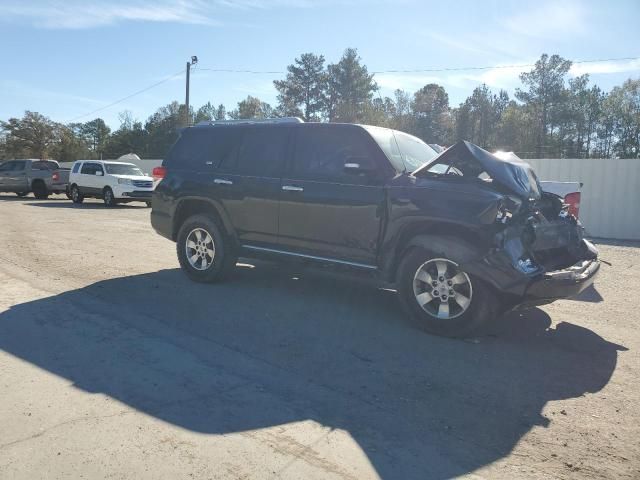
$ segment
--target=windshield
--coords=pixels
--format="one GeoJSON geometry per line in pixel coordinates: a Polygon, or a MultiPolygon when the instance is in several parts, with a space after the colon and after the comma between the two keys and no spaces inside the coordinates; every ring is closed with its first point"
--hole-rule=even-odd
{"type": "Polygon", "coordinates": [[[140,176],[144,176],[144,173],[137,166],[129,164],[124,164],[106,163],[105,166],[108,174],[121,175],[140,176]]]}
{"type": "Polygon", "coordinates": [[[421,166],[435,158],[438,154],[435,150],[421,140],[411,135],[395,130],[379,127],[365,126],[364,128],[369,132],[388,158],[398,172],[412,172],[416,170],[421,166]]]}

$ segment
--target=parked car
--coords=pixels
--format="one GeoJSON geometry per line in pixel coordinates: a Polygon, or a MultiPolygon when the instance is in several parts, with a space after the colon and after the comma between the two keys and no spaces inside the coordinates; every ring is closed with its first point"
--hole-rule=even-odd
{"type": "Polygon", "coordinates": [[[591,284],[599,268],[596,248],[583,237],[583,228],[556,196],[543,193],[531,166],[518,160],[505,161],[470,143],[461,141],[439,155],[420,139],[399,131],[362,125],[305,123],[294,118],[259,122],[208,122],[185,129],[153,176],[162,178],[153,195],[152,226],[160,234],[176,242],[179,263],[189,278],[203,283],[221,280],[233,267],[238,257],[257,257],[324,265],[361,272],[397,290],[401,303],[416,323],[430,333],[449,336],[467,336],[504,310],[518,306],[540,304],[575,295],[591,284]]]}
{"type": "Polygon", "coordinates": [[[153,178],[143,173],[135,164],[111,161],[79,160],[73,163],[69,180],[71,201],[78,204],[82,203],[86,197],[99,198],[103,199],[105,206],[112,207],[119,203],[124,203],[134,201],[142,201],[151,207],[151,195],[154,189],[153,178]]]}
{"type": "Polygon", "coordinates": [[[58,162],[51,160],[44,160],[26,159],[24,160],[12,160],[6,161],[0,165],[0,192],[11,192],[15,193],[19,196],[25,196],[32,191],[37,199],[46,199],[51,193],[68,193],[68,187],[69,169],[64,169],[59,166],[58,162]]]}

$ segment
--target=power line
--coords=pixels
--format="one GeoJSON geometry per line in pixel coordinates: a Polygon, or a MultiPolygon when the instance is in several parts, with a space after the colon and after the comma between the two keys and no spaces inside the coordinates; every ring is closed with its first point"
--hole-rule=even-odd
{"type": "Polygon", "coordinates": [[[178,76],[179,76],[185,73],[181,68],[181,70],[149,86],[144,88],[124,97],[117,100],[107,105],[94,110],[76,117],[68,121],[67,123],[71,123],[79,119],[93,114],[109,108],[133,97],[145,92],[178,76]]]}
{"type": "MultiPolygon", "coordinates": [[[[373,71],[370,73],[374,74],[397,73],[418,73],[435,72],[460,71],[498,69],[517,68],[534,67],[535,63],[530,64],[520,64],[492,66],[479,66],[457,67],[429,67],[414,69],[397,69],[373,71]]],[[[220,73],[236,73],[259,74],[284,74],[288,72],[284,71],[268,71],[244,69],[201,68],[198,69],[202,71],[210,71],[220,73]]],[[[572,64],[579,64],[618,61],[631,60],[640,60],[640,57],[619,57],[617,58],[596,59],[586,60],[580,60],[572,61],[572,64]]]]}
{"type": "MultiPolygon", "coordinates": [[[[484,66],[428,68],[399,70],[383,70],[370,72],[374,74],[399,73],[419,73],[480,70],[535,67],[535,64],[516,64],[512,65],[484,66]]],[[[69,123],[107,109],[122,102],[156,87],[178,76],[182,75],[185,71],[181,70],[151,85],[119,99],[107,105],[76,117],[66,122],[69,123]]],[[[267,71],[244,69],[208,68],[198,67],[197,71],[209,71],[217,73],[269,74],[274,75],[280,75],[288,72],[283,71],[267,71]]],[[[572,61],[572,64],[579,64],[617,61],[634,60],[640,60],[640,57],[619,57],[614,58],[583,60],[572,61]]]]}

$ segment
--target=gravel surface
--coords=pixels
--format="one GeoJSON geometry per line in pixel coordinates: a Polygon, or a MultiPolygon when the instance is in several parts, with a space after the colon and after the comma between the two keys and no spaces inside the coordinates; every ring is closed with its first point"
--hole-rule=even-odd
{"type": "Polygon", "coordinates": [[[576,299],[508,315],[496,321],[490,335],[463,341],[433,337],[414,330],[402,316],[394,292],[267,264],[239,264],[231,280],[217,285],[193,284],[179,270],[174,245],[153,232],[144,203],[107,209],[94,200],[77,207],[59,195],[43,201],[0,194],[0,478],[267,479],[435,479],[457,477],[501,479],[526,478],[640,478],[640,332],[640,249],[638,244],[609,242],[599,246],[604,264],[595,287],[576,299]]]}

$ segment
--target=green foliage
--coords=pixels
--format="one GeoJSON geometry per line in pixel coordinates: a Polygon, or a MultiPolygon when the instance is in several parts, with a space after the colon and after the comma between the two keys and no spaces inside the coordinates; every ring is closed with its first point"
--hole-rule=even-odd
{"type": "Polygon", "coordinates": [[[48,118],[36,112],[26,111],[22,119],[11,118],[7,121],[1,121],[0,125],[5,134],[5,144],[4,148],[8,159],[9,157],[20,158],[32,158],[45,159],[51,147],[60,137],[59,125],[53,122],[48,118]]]}
{"type": "Polygon", "coordinates": [[[328,81],[328,76],[324,66],[325,59],[322,55],[318,56],[312,53],[306,53],[295,59],[293,64],[287,67],[288,73],[285,80],[274,81],[274,85],[279,93],[278,98],[279,104],[278,108],[283,116],[300,116],[306,121],[319,121],[323,118],[326,102],[326,96],[328,81]]]}
{"type": "Polygon", "coordinates": [[[334,121],[372,124],[409,132],[430,143],[449,145],[460,139],[469,140],[489,150],[511,150],[524,158],[539,157],[625,157],[640,158],[640,80],[630,80],[606,93],[590,83],[588,75],[568,78],[571,62],[557,55],[542,55],[531,71],[521,74],[522,88],[517,89],[513,100],[505,91],[493,92],[484,84],[476,87],[468,98],[457,107],[451,108],[447,92],[440,84],[428,84],[413,93],[396,89],[392,98],[379,96],[373,74],[369,74],[356,49],[346,49],[338,63],[326,65],[323,55],[304,53],[288,66],[285,79],[273,82],[278,94],[278,105],[275,109],[257,97],[247,96],[229,113],[223,104],[216,106],[209,101],[196,110],[187,112],[184,105],[175,101],[160,108],[144,122],[136,120],[126,111],[120,115],[120,128],[112,132],[102,119],[98,118],[85,123],[59,124],[36,112],[25,112],[23,117],[0,122],[0,159],[17,158],[55,158],[62,161],[83,158],[115,158],[133,152],[144,158],[163,158],[186,124],[207,120],[268,118],[276,116],[300,116],[307,121],[334,121]]]}
{"type": "Polygon", "coordinates": [[[255,97],[249,95],[247,98],[239,102],[236,110],[229,112],[229,117],[233,119],[259,119],[270,118],[274,116],[274,109],[268,104],[255,97]]]}

